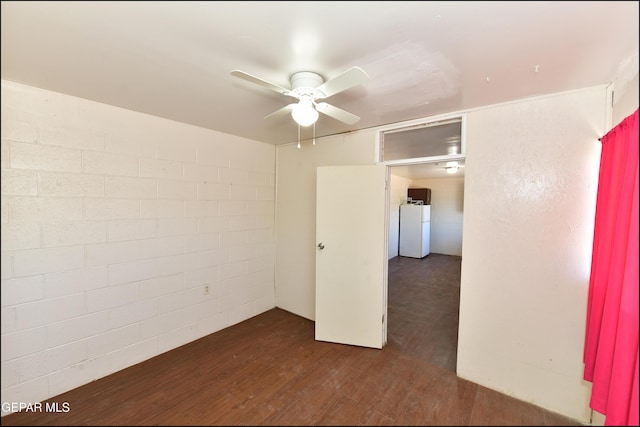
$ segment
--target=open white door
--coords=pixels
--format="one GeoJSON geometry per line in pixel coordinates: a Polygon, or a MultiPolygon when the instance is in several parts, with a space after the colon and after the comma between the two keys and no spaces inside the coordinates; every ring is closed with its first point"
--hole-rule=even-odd
{"type": "Polygon", "coordinates": [[[386,188],[387,168],[383,165],[361,165],[357,166],[326,166],[317,168],[316,239],[316,293],[315,336],[316,340],[376,348],[381,348],[386,344],[387,246],[387,192],[386,188]]]}

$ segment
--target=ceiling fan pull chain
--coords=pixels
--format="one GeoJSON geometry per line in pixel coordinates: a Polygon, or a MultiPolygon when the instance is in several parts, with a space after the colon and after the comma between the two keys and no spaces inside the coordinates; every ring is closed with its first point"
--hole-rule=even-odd
{"type": "Polygon", "coordinates": [[[300,141],[300,126],[298,123],[298,141],[297,148],[299,149],[301,148],[300,141]]]}
{"type": "Polygon", "coordinates": [[[315,121],[313,124],[313,145],[315,145],[315,121]]]}

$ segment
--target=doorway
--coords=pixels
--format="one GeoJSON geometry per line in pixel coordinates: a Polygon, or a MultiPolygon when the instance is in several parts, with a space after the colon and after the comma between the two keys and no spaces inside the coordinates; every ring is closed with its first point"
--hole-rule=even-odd
{"type": "MultiPolygon", "coordinates": [[[[432,241],[430,254],[423,258],[402,257],[390,247],[387,271],[387,314],[388,318],[387,333],[387,345],[401,346],[403,351],[429,363],[456,373],[460,294],[462,227],[462,201],[464,181],[464,174],[454,177],[410,180],[394,174],[398,167],[390,167],[390,190],[392,195],[389,199],[389,221],[396,224],[389,224],[388,244],[398,246],[398,239],[391,238],[398,226],[399,215],[395,214],[406,195],[406,189],[410,181],[418,186],[432,188],[432,241]]],[[[421,167],[421,165],[411,165],[408,169],[421,167]]],[[[415,170],[413,176],[420,176],[415,170]]]]}
{"type": "Polygon", "coordinates": [[[424,123],[415,123],[401,128],[382,131],[379,139],[380,161],[389,167],[388,223],[387,306],[387,345],[400,346],[403,351],[432,364],[456,373],[462,253],[462,232],[465,154],[464,137],[464,116],[457,116],[424,123]],[[429,255],[423,258],[412,258],[399,255],[399,209],[401,204],[407,203],[407,188],[430,188],[432,196],[432,222],[429,255]]]}

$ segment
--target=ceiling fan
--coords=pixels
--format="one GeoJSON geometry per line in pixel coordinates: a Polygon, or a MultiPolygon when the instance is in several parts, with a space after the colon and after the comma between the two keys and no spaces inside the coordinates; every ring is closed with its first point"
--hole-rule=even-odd
{"type": "Polygon", "coordinates": [[[277,116],[290,112],[295,121],[301,126],[309,126],[315,123],[321,113],[347,124],[356,124],[360,117],[325,102],[317,102],[353,87],[364,82],[369,76],[360,68],[355,66],[325,82],[322,76],[314,72],[302,71],[292,74],[290,78],[291,86],[290,90],[240,70],[231,70],[231,75],[272,90],[286,96],[294,97],[299,102],[290,104],[264,117],[267,118],[277,116]]]}

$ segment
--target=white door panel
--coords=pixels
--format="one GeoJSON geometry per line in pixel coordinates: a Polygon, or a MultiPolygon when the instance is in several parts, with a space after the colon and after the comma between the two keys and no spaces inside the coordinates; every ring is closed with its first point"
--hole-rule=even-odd
{"type": "Polygon", "coordinates": [[[386,192],[387,167],[382,165],[362,165],[358,166],[326,166],[317,168],[316,241],[316,295],[315,336],[316,340],[376,348],[382,348],[386,342],[387,242],[387,213],[386,192]]]}

